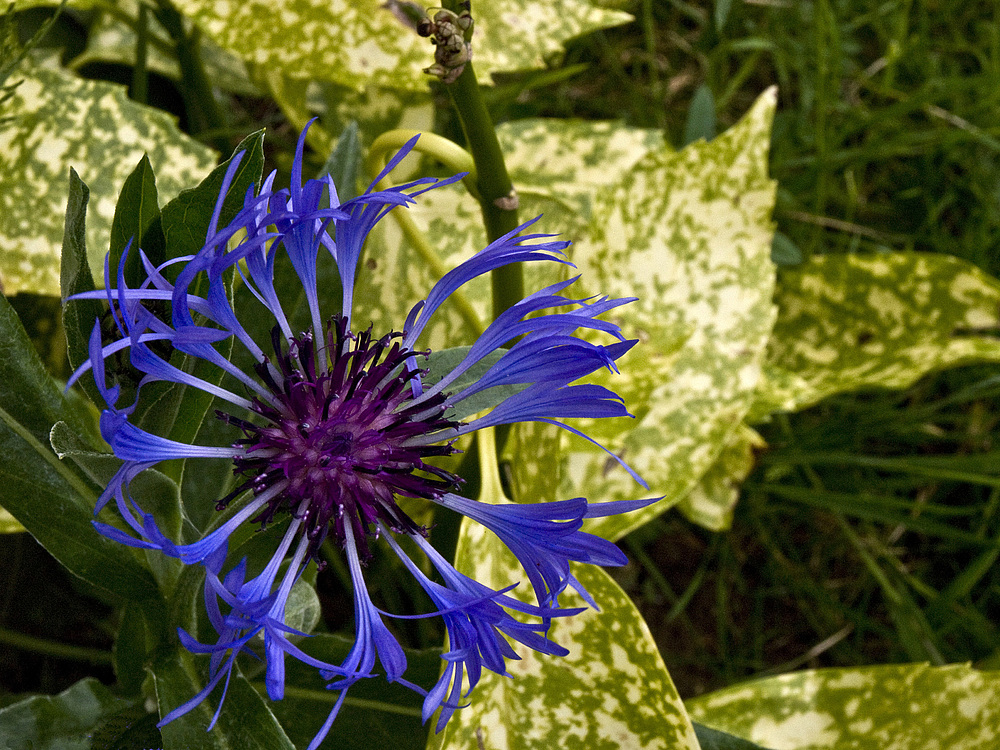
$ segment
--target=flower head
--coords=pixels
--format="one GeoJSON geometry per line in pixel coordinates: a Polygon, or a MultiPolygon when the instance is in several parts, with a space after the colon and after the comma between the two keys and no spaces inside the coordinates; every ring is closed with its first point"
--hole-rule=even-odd
{"type": "Polygon", "coordinates": [[[361,196],[341,204],[331,178],[301,181],[304,132],[298,143],[289,190],[273,189],[274,174],[245,196],[243,207],[229,224],[219,228],[222,205],[242,155],[231,160],[203,246],[196,254],[155,265],[139,249],[127,247],[115,276],[106,266],[107,290],[80,296],[106,296],[119,334],[109,343],[95,323],[88,360],[72,378],[90,369],[104,399],[101,432],[123,464],[100,497],[95,513],[113,500],[130,531],[96,521],[98,531],[124,544],[151,549],[206,570],[205,607],[219,639],[206,645],[180,630],[180,640],[189,651],[211,655],[210,680],[201,692],[163,718],[163,724],[192,709],[230,675],[236,657],[258,635],[264,639],[267,691],[273,700],[283,697],[286,654],[316,668],[339,698],[311,748],[325,738],[350,686],[378,671],[424,695],[424,720],[440,708],[440,730],[479,680],[483,668],[506,675],[506,659],[518,658],[508,639],[545,654],[567,653],[545,636],[552,619],[580,611],[559,606],[559,595],[574,581],[569,561],[618,566],[626,561],[615,545],[580,530],[584,518],[627,511],[649,502],[591,504],[582,498],[525,505],[494,505],[463,497],[461,478],[435,464],[435,458],[455,453],[458,438],[484,428],[527,421],[554,423],[590,440],[562,422],[563,418],[628,416],[621,399],[603,387],[574,382],[601,368],[610,368],[636,342],[624,340],[617,326],[598,317],[629,299],[570,299],[561,294],[575,279],[537,290],[497,317],[449,371],[432,383],[427,366],[431,353],[420,346],[422,334],[447,298],[468,281],[511,263],[568,263],[562,252],[569,243],[528,231],[533,221],[498,239],[443,276],[396,331],[375,332],[352,317],[355,279],[363,244],[372,227],[392,209],[410,205],[421,192],[456,180],[422,179],[383,191],[374,187],[414,145],[410,142],[361,196]],[[369,596],[363,571],[377,539],[395,553],[426,593],[445,625],[449,643],[441,678],[429,691],[407,681],[405,653],[369,596]],[[237,484],[216,505],[229,516],[197,541],[185,544],[167,535],[128,488],[140,471],[171,459],[230,460],[237,484]],[[286,624],[285,609],[293,586],[310,563],[321,564],[320,547],[328,539],[344,553],[353,584],[356,640],[345,661],[334,665],[311,657],[291,636],[303,635],[286,624]],[[498,592],[464,575],[431,545],[428,530],[407,516],[399,498],[420,498],[470,518],[494,532],[520,561],[537,600],[531,606],[509,595],[517,580],[498,592]],[[204,391],[217,399],[216,417],[233,428],[232,442],[220,446],[191,445],[153,434],[135,424],[132,416],[146,385],[163,380],[204,391]],[[264,570],[248,579],[247,560],[228,561],[229,538],[243,524],[266,526],[289,519],[264,570]],[[294,331],[274,283],[277,263],[290,263],[301,284],[311,323],[309,331],[294,331]],[[270,341],[255,341],[235,313],[226,286],[238,275],[237,294],[252,294],[272,323],[270,341]],[[125,350],[141,378],[134,404],[120,404],[121,385],[109,382],[105,359],[125,350]],[[328,311],[317,287],[317,264],[333,260],[342,282],[340,310],[328,311]],[[169,361],[171,347],[220,370],[220,378],[203,379],[169,361]],[[127,286],[123,269],[130,252],[140,252],[146,276],[137,288],[127,286]],[[232,337],[254,362],[241,370],[216,345],[232,337]],[[397,542],[407,536],[439,575],[432,581],[397,542]],[[593,344],[575,334],[585,329],[606,334],[607,344],[593,344]],[[499,395],[483,407],[486,392],[499,395]]]}

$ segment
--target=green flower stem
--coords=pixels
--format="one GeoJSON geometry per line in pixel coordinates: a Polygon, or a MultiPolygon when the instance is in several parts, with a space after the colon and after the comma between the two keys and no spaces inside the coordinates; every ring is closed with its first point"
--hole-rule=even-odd
{"type": "MultiPolygon", "coordinates": [[[[479,200],[488,239],[491,242],[515,229],[519,224],[515,192],[507,171],[494,126],[480,91],[471,61],[456,81],[447,87],[459,116],[476,169],[479,200]]],[[[524,297],[523,270],[520,263],[503,267],[492,272],[493,312],[494,318],[524,297]]]]}
{"type": "Polygon", "coordinates": [[[113,658],[111,652],[93,648],[81,647],[31,636],[0,627],[0,642],[27,651],[62,659],[86,662],[91,664],[108,665],[112,664],[113,658]]]}

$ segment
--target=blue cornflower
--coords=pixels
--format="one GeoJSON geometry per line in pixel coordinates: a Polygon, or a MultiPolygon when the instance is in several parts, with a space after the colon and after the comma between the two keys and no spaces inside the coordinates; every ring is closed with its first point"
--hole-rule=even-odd
{"type": "Polygon", "coordinates": [[[390,210],[412,204],[419,193],[457,180],[422,179],[383,191],[374,188],[415,145],[411,140],[361,196],[341,203],[332,179],[301,181],[304,132],[298,141],[289,189],[274,190],[274,174],[246,194],[243,207],[225,227],[218,226],[223,203],[243,155],[236,155],[226,173],[202,249],[156,266],[139,250],[146,278],[134,289],[125,281],[126,248],[114,278],[106,262],[106,290],[77,296],[107,298],[119,334],[108,344],[98,320],[91,335],[88,361],[74,374],[73,381],[89,368],[106,403],[100,422],[102,435],[123,463],[98,500],[97,513],[113,499],[130,532],[96,521],[99,532],[123,544],[151,549],[205,569],[204,601],[218,641],[204,645],[182,630],[178,634],[187,650],[212,656],[206,688],[164,717],[161,726],[192,709],[230,676],[236,657],[258,635],[264,639],[267,693],[274,701],[283,698],[285,655],[317,668],[338,700],[310,747],[317,747],[329,731],[351,684],[375,675],[377,662],[387,678],[424,694],[424,721],[440,708],[437,730],[441,729],[487,669],[506,676],[505,660],[518,658],[508,639],[545,654],[568,653],[546,637],[552,619],[581,611],[559,606],[558,597],[569,584],[589,598],[570,572],[569,561],[621,566],[626,558],[612,543],[581,531],[583,519],[634,510],[650,501],[591,504],[582,498],[544,503],[491,505],[461,496],[461,479],[432,461],[455,452],[454,441],[479,429],[527,421],[550,422],[591,440],[561,419],[628,416],[621,399],[602,386],[574,383],[601,368],[616,370],[615,361],[635,344],[600,315],[631,300],[602,298],[570,299],[561,294],[575,279],[537,290],[498,316],[450,372],[431,384],[419,340],[440,306],[464,283],[508,264],[526,262],[569,263],[562,252],[569,243],[527,231],[531,221],[495,241],[443,276],[412,310],[399,331],[377,336],[352,318],[355,276],[365,237],[390,210]],[[219,511],[234,503],[238,510],[215,530],[190,545],[168,538],[128,490],[139,472],[166,460],[198,458],[230,460],[238,483],[218,504],[219,511]],[[431,599],[447,630],[449,646],[441,679],[428,691],[407,681],[404,651],[369,596],[363,572],[375,539],[383,539],[431,599]],[[357,640],[342,664],[330,664],[310,656],[290,638],[301,634],[284,622],[290,590],[328,538],[344,551],[353,584],[357,640]],[[529,605],[509,595],[514,584],[498,592],[460,573],[428,542],[428,532],[399,508],[398,497],[422,498],[472,519],[492,530],[519,559],[538,602],[529,605]],[[147,432],[130,421],[145,385],[162,380],[204,390],[224,405],[215,415],[233,428],[234,442],[221,446],[188,445],[147,432]],[[226,569],[229,537],[245,522],[266,527],[278,517],[291,517],[264,571],[248,579],[246,558],[226,569]],[[226,287],[235,272],[274,323],[269,342],[254,341],[237,318],[226,287]],[[277,263],[289,262],[301,282],[312,324],[308,332],[293,331],[273,283],[277,263]],[[120,406],[121,386],[109,383],[104,360],[125,350],[141,377],[135,403],[120,406]],[[342,308],[324,317],[317,285],[317,262],[332,255],[342,283],[342,308]],[[171,347],[222,369],[218,386],[175,366],[163,352],[171,347]],[[467,400],[499,385],[508,395],[488,412],[461,418],[467,400]],[[213,346],[233,336],[255,361],[251,373],[237,367],[213,346]],[[395,539],[408,536],[438,574],[431,580],[395,539]],[[575,335],[582,329],[608,334],[608,345],[594,344],[575,335]],[[476,364],[485,371],[470,383],[469,372],[476,364]]]}

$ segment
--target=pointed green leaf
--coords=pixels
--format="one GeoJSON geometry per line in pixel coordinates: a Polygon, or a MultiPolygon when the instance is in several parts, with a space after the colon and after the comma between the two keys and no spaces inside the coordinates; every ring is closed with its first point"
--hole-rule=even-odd
{"type": "MultiPolygon", "coordinates": [[[[88,259],[86,240],[86,214],[89,191],[74,169],[70,167],[69,186],[69,196],[66,212],[61,259],[60,278],[61,297],[65,300],[72,295],[93,290],[95,286],[88,259]]],[[[103,315],[102,303],[96,300],[74,300],[63,304],[63,325],[67,342],[67,352],[70,364],[75,369],[89,358],[88,343],[95,321],[103,315]]],[[[80,386],[95,404],[102,404],[103,400],[92,378],[84,376],[80,386]]]]}
{"type": "Polygon", "coordinates": [[[101,723],[129,706],[128,702],[114,696],[110,691],[94,678],[85,678],[58,695],[31,697],[0,710],[0,739],[5,747],[31,748],[31,750],[88,750],[91,746],[91,736],[101,723]],[[7,741],[14,741],[14,745],[8,745],[7,741]]]}
{"type": "MultiPolygon", "coordinates": [[[[419,37],[403,14],[378,0],[276,0],[175,0],[175,5],[221,46],[253,64],[301,78],[306,76],[338,82],[358,89],[369,83],[403,89],[426,89],[428,77],[421,71],[433,63],[433,50],[426,39],[419,37]]],[[[540,3],[518,0],[501,5],[483,2],[473,7],[475,18],[475,63],[485,82],[489,73],[542,67],[544,59],[561,50],[563,42],[587,32],[628,22],[632,16],[604,8],[592,0],[561,0],[557,3],[540,3]]]]}
{"type": "Polygon", "coordinates": [[[701,750],[769,750],[749,741],[731,734],[698,723],[693,721],[695,731],[701,750]]]}
{"type": "Polygon", "coordinates": [[[144,153],[136,167],[126,180],[119,195],[111,228],[109,267],[112,273],[116,273],[124,249],[131,242],[130,250],[125,269],[125,279],[129,287],[138,288],[146,276],[140,257],[140,249],[155,266],[166,260],[164,236],[159,221],[160,214],[155,177],[148,158],[144,153]]]}
{"type": "Polygon", "coordinates": [[[54,295],[59,293],[59,259],[57,249],[64,233],[63,219],[67,200],[66,173],[72,165],[91,188],[91,209],[86,231],[90,267],[103,270],[103,260],[109,246],[111,223],[120,186],[145,151],[157,172],[161,197],[169,197],[207,172],[213,160],[211,151],[181,133],[167,114],[129,101],[122,86],[81,79],[58,69],[40,67],[27,62],[12,77],[22,80],[4,110],[12,118],[0,124],[0,244],[5,249],[0,259],[0,274],[6,295],[22,290],[54,295]]]}
{"type": "Polygon", "coordinates": [[[17,533],[22,532],[26,530],[9,512],[2,508],[0,508],[0,534],[17,533]]]}
{"type": "Polygon", "coordinates": [[[807,670],[733,686],[692,700],[686,704],[695,720],[776,750],[908,750],[937,747],[952,750],[991,750],[1000,744],[1000,672],[979,672],[964,664],[935,667],[922,664],[807,670]]]}
{"type": "Polygon", "coordinates": [[[263,148],[264,130],[258,130],[242,140],[229,159],[217,166],[196,187],[184,190],[163,207],[161,214],[162,231],[165,238],[167,258],[172,258],[196,253],[204,246],[208,227],[215,207],[226,171],[237,154],[244,153],[226,195],[218,224],[219,228],[226,226],[242,208],[246,192],[250,185],[260,186],[263,167],[263,148]]]}
{"type": "Polygon", "coordinates": [[[765,365],[766,377],[760,388],[750,419],[762,419],[775,410],[800,410],[836,393],[867,388],[905,388],[929,372],[968,363],[1000,361],[1000,343],[995,336],[1000,325],[1000,282],[965,261],[940,254],[901,252],[877,254],[833,254],[818,256],[798,267],[783,269],[775,300],[779,311],[765,365]]]}
{"type": "MultiPolygon", "coordinates": [[[[161,728],[164,750],[188,750],[196,747],[211,750],[295,750],[293,745],[261,697],[235,666],[224,704],[215,728],[208,730],[221,689],[187,713],[161,728]]],[[[155,659],[150,669],[155,683],[156,695],[161,717],[191,698],[203,688],[205,676],[197,664],[208,659],[198,660],[184,649],[163,652],[155,659]]]]}
{"type": "Polygon", "coordinates": [[[359,195],[358,185],[361,168],[362,148],[359,136],[358,122],[352,120],[345,128],[338,139],[335,147],[320,171],[320,176],[330,175],[337,187],[339,202],[344,203],[359,195]]]}
{"type": "Polygon", "coordinates": [[[716,134],[715,102],[710,88],[704,82],[696,90],[690,105],[684,131],[683,142],[685,146],[700,139],[707,141],[711,140],[716,134]]]}
{"type": "Polygon", "coordinates": [[[0,298],[0,447],[5,459],[0,464],[0,505],[8,511],[57,559],[74,574],[113,594],[139,599],[156,595],[156,586],[149,572],[140,565],[130,550],[103,537],[94,530],[92,522],[97,493],[92,486],[59,460],[49,447],[49,431],[60,419],[74,426],[82,422],[45,370],[7,299],[0,298]]]}

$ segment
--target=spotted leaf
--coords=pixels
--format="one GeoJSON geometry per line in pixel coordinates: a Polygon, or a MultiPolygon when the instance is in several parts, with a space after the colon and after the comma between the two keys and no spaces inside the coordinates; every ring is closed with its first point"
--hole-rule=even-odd
{"type": "Polygon", "coordinates": [[[930,666],[926,664],[913,664],[801,671],[730,687],[687,702],[693,719],[776,750],[911,750],[915,748],[947,748],[951,750],[991,750],[1000,744],[1000,672],[981,672],[964,665],[930,666]]]}
{"type": "MultiPolygon", "coordinates": [[[[312,78],[338,82],[356,88],[369,84],[419,90],[427,89],[428,76],[421,71],[433,63],[433,49],[427,40],[416,34],[402,2],[327,0],[175,0],[176,7],[195,21],[215,42],[247,61],[298,78],[312,78]]],[[[593,30],[617,25],[631,20],[627,14],[603,8],[591,0],[560,0],[543,4],[520,0],[501,4],[481,3],[475,6],[474,60],[482,74],[540,67],[545,57],[560,51],[563,41],[593,30]]]]}
{"type": "MultiPolygon", "coordinates": [[[[554,624],[548,636],[571,651],[565,658],[524,652],[522,660],[507,663],[511,677],[501,677],[487,671],[470,698],[472,704],[456,713],[441,733],[432,736],[427,747],[433,750],[455,750],[482,747],[492,750],[530,750],[561,747],[584,747],[599,750],[639,749],[698,750],[694,731],[645,622],[627,596],[602,569],[582,565],[573,572],[600,605],[601,612],[591,610],[554,624]]],[[[507,549],[485,529],[463,521],[456,564],[464,572],[488,586],[502,588],[523,578],[523,572],[507,549]]],[[[559,598],[567,606],[586,606],[575,594],[559,598]]]]}
{"type": "Polygon", "coordinates": [[[799,410],[835,393],[873,387],[905,388],[928,372],[967,363],[1000,361],[1000,282],[965,261],[940,254],[901,252],[877,254],[833,254],[816,257],[799,267],[782,270],[776,298],[779,314],[769,346],[763,382],[750,417],[760,419],[775,410],[799,410]]]}
{"type": "MultiPolygon", "coordinates": [[[[770,257],[774,184],[767,176],[767,157],[776,93],[773,88],[763,94],[745,118],[710,143],[698,142],[678,152],[656,151],[635,165],[617,185],[596,194],[590,237],[576,245],[573,258],[584,274],[584,282],[593,293],[639,298],[618,313],[624,334],[641,342],[620,363],[622,375],[605,374],[606,384],[621,394],[636,420],[606,420],[586,426],[586,430],[620,455],[649,483],[650,491],[664,499],[640,512],[594,521],[589,530],[616,539],[683,499],[717,460],[752,404],[760,377],[765,348],[775,318],[772,302],[775,269],[770,257]]],[[[567,465],[561,495],[617,500],[642,496],[643,490],[602,452],[566,434],[567,465]]]]}
{"type": "Polygon", "coordinates": [[[12,118],[0,124],[0,245],[5,249],[0,258],[0,274],[6,295],[27,291],[58,296],[60,291],[59,262],[69,184],[69,167],[74,167],[91,190],[86,232],[89,259],[97,280],[103,277],[103,258],[108,248],[116,201],[123,182],[145,151],[154,168],[161,200],[169,200],[185,186],[197,182],[214,164],[214,153],[181,133],[170,116],[126,99],[125,87],[76,78],[61,70],[26,63],[13,72],[12,81],[21,80],[4,112],[12,118]]]}

